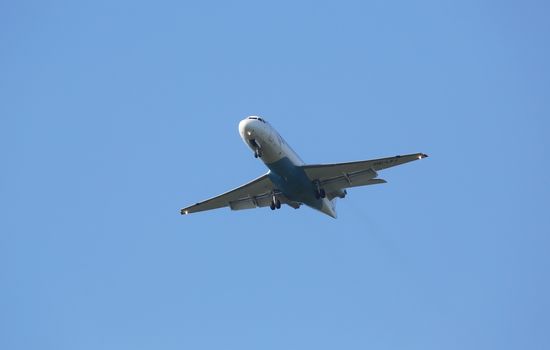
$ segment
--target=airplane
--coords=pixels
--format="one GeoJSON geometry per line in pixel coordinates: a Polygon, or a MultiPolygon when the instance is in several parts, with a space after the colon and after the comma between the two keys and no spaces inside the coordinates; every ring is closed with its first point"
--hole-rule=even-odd
{"type": "Polygon", "coordinates": [[[267,173],[239,187],[220,195],[181,209],[183,215],[224,207],[228,207],[232,210],[241,210],[262,207],[268,207],[272,210],[280,209],[283,204],[297,209],[304,204],[333,218],[337,217],[335,206],[336,199],[346,197],[348,188],[386,183],[383,179],[378,178],[378,171],[391,167],[428,157],[425,153],[419,153],[369,160],[340,163],[311,165],[305,164],[298,155],[272,126],[264,119],[258,116],[250,116],[239,122],[239,133],[245,144],[253,151],[254,157],[262,160],[269,170],[267,173]]]}

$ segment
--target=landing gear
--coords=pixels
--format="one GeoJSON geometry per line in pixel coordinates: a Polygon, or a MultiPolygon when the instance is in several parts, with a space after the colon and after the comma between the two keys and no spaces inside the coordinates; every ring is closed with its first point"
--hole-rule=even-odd
{"type": "Polygon", "coordinates": [[[316,188],[315,195],[316,199],[321,199],[326,197],[326,193],[324,189],[320,187],[320,183],[318,182],[316,182],[316,188]]]}
{"type": "Polygon", "coordinates": [[[281,203],[279,199],[277,199],[275,195],[274,195],[271,202],[270,207],[271,210],[280,209],[281,207],[281,203]]]}
{"type": "Polygon", "coordinates": [[[262,156],[261,145],[255,140],[257,139],[249,139],[248,142],[250,146],[254,151],[254,157],[257,158],[261,158],[262,156]]]}
{"type": "Polygon", "coordinates": [[[257,147],[254,151],[254,157],[256,158],[260,158],[262,157],[262,153],[260,149],[258,148],[257,147]]]}

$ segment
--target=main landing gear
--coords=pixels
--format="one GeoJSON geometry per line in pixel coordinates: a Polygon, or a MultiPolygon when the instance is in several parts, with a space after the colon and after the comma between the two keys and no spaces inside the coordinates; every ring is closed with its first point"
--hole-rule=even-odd
{"type": "Polygon", "coordinates": [[[326,193],[324,189],[320,187],[320,183],[318,182],[316,182],[316,186],[315,195],[316,199],[321,199],[326,197],[326,193]]]}
{"type": "Polygon", "coordinates": [[[279,199],[278,200],[274,194],[272,201],[270,205],[270,209],[273,210],[282,208],[281,207],[281,203],[279,199]]]}

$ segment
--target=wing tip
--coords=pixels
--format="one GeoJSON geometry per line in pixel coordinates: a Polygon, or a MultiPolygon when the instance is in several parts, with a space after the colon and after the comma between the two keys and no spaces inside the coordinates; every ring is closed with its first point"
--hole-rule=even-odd
{"type": "Polygon", "coordinates": [[[201,205],[200,201],[199,203],[197,203],[193,205],[186,208],[182,208],[180,211],[180,214],[183,215],[187,215],[191,213],[189,210],[194,208],[192,207],[196,207],[201,205]]]}
{"type": "Polygon", "coordinates": [[[430,157],[428,155],[424,153],[420,153],[418,157],[420,159],[426,158],[430,157]]]}

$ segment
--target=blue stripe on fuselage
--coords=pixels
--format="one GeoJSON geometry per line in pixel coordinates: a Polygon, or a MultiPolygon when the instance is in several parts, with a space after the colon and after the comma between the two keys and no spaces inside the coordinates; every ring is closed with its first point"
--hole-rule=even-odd
{"type": "Polygon", "coordinates": [[[271,170],[269,174],[270,179],[281,192],[289,199],[293,201],[301,202],[309,206],[319,209],[323,206],[323,200],[314,198],[316,189],[313,183],[307,176],[304,170],[299,166],[294,165],[286,156],[278,161],[265,165],[271,170]]]}

